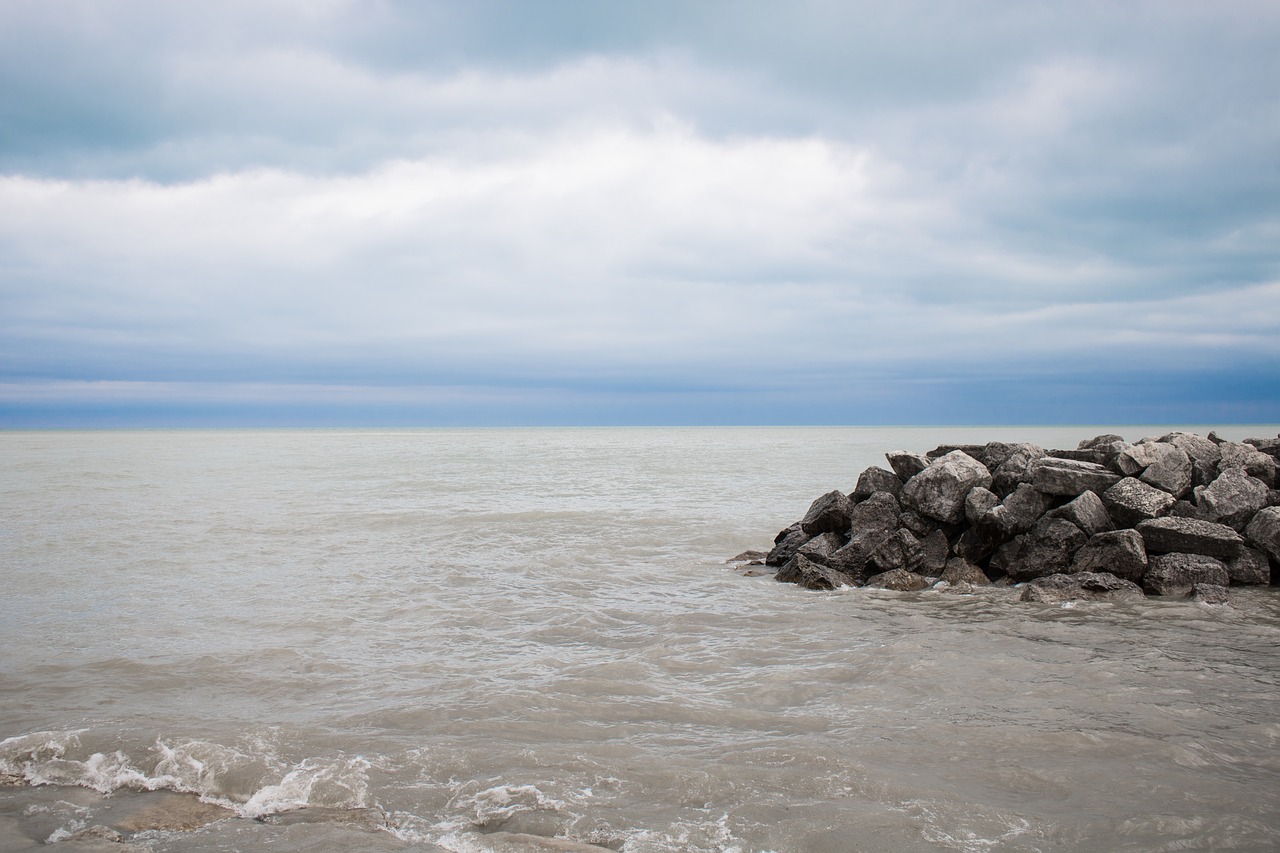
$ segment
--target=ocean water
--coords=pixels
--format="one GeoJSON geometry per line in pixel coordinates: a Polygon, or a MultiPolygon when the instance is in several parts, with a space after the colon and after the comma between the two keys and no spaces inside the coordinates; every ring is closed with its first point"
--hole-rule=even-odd
{"type": "MultiPolygon", "coordinates": [[[[764,548],[822,492],[851,487],[889,449],[927,450],[944,441],[1030,440],[1059,448],[1111,430],[1134,439],[1166,428],[799,428],[0,432],[0,849],[199,851],[504,851],[606,848],[619,851],[1280,850],[1280,592],[1240,588],[1228,608],[1173,601],[1057,607],[1019,603],[1013,590],[973,595],[846,590],[822,594],[737,572],[724,561],[746,548],[764,548]]],[[[1273,426],[1217,428],[1227,438],[1277,434],[1273,426]]]]}

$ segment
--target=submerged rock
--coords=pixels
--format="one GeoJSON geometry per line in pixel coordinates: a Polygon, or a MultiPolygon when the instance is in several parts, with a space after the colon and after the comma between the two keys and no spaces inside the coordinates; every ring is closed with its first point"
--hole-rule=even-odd
{"type": "Polygon", "coordinates": [[[865,586],[873,588],[879,588],[900,591],[916,591],[925,589],[931,584],[925,577],[902,569],[895,569],[869,577],[865,586]]]}
{"type": "Polygon", "coordinates": [[[1104,572],[1082,572],[1073,574],[1055,574],[1033,580],[1026,585],[1021,596],[1021,601],[1057,604],[1078,600],[1120,602],[1141,601],[1145,597],[1142,589],[1132,582],[1104,572]]]}
{"type": "Polygon", "coordinates": [[[775,576],[777,581],[794,583],[809,589],[820,590],[832,590],[855,583],[854,579],[843,572],[811,559],[801,554],[797,554],[780,569],[775,576]]]}

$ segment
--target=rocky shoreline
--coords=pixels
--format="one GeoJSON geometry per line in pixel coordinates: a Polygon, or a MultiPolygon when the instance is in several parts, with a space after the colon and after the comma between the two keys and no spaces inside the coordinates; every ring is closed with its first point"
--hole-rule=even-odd
{"type": "Polygon", "coordinates": [[[1280,583],[1280,493],[1275,486],[1280,437],[1232,441],[1180,431],[1131,443],[1112,433],[1083,441],[1073,450],[1045,449],[1030,443],[991,442],[983,445],[943,445],[923,454],[902,451],[885,453],[889,468],[871,467],[862,472],[851,492],[832,491],[817,498],[802,519],[780,531],[769,553],[749,552],[733,560],[774,569],[777,580],[820,590],[859,586],[909,591],[931,587],[967,593],[988,585],[1022,585],[1021,600],[1057,603],[1076,600],[1127,601],[1152,596],[1189,596],[1208,603],[1226,603],[1230,586],[1280,583]]]}

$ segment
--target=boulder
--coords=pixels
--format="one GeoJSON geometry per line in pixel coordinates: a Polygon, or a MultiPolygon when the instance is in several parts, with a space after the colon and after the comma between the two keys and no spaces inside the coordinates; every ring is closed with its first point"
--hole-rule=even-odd
{"type": "Polygon", "coordinates": [[[816,561],[826,563],[829,557],[847,544],[849,540],[844,535],[834,532],[826,532],[813,537],[801,546],[796,552],[816,561]]]}
{"type": "Polygon", "coordinates": [[[1166,596],[1171,595],[1187,595],[1195,584],[1203,583],[1227,586],[1230,581],[1226,566],[1215,558],[1197,554],[1171,553],[1149,556],[1147,572],[1143,579],[1143,586],[1150,594],[1166,596]]]}
{"type": "Polygon", "coordinates": [[[1170,444],[1152,443],[1151,448],[1158,448],[1157,454],[1158,458],[1147,466],[1139,478],[1144,482],[1178,497],[1187,493],[1191,489],[1193,476],[1192,460],[1184,451],[1170,444]]]}
{"type": "Polygon", "coordinates": [[[1071,572],[1105,572],[1133,582],[1140,582],[1148,568],[1148,558],[1142,536],[1132,529],[1097,532],[1074,555],[1071,565],[1071,572]]]}
{"type": "Polygon", "coordinates": [[[1276,438],[1245,438],[1242,443],[1248,444],[1256,448],[1260,451],[1276,459],[1280,460],[1280,435],[1276,438]]]}
{"type": "Polygon", "coordinates": [[[901,493],[902,506],[945,523],[959,522],[963,516],[965,499],[969,491],[976,487],[990,487],[992,480],[989,471],[979,462],[958,449],[935,460],[925,469],[906,482],[901,493]]]}
{"type": "Polygon", "coordinates": [[[941,530],[934,530],[921,540],[921,558],[916,571],[927,577],[937,577],[943,572],[946,566],[950,552],[950,546],[946,536],[941,530]]]}
{"type": "Polygon", "coordinates": [[[1280,507],[1267,507],[1257,513],[1245,530],[1245,535],[1251,544],[1263,552],[1272,560],[1280,562],[1280,507]]]}
{"type": "Polygon", "coordinates": [[[990,521],[1007,535],[1015,535],[1030,530],[1052,505],[1052,498],[1029,484],[1020,484],[991,512],[990,521]]]}
{"type": "Polygon", "coordinates": [[[1135,528],[1142,537],[1148,553],[1170,553],[1177,552],[1197,554],[1228,560],[1239,555],[1244,545],[1244,541],[1240,534],[1226,525],[1189,518],[1163,517],[1140,522],[1135,528]]]}
{"type": "Polygon", "coordinates": [[[797,554],[780,569],[775,576],[778,581],[794,583],[809,589],[822,590],[831,590],[854,584],[854,579],[838,570],[808,558],[801,554],[797,554]]]}
{"type": "Polygon", "coordinates": [[[1071,522],[1091,536],[1101,532],[1113,530],[1115,526],[1100,497],[1095,492],[1086,491],[1068,503],[1046,513],[1050,517],[1061,518],[1071,522]]]}
{"type": "Polygon", "coordinates": [[[903,481],[893,472],[879,467],[873,466],[864,470],[859,477],[851,497],[854,502],[862,501],[879,491],[888,492],[896,497],[901,491],[903,481]]]}
{"type": "Polygon", "coordinates": [[[1089,539],[1080,528],[1063,519],[1044,518],[1026,536],[1016,558],[1005,570],[1014,581],[1026,581],[1052,574],[1068,572],[1075,554],[1089,539]]]}
{"type": "Polygon", "coordinates": [[[921,546],[919,540],[907,529],[899,529],[884,538],[869,556],[869,564],[881,573],[901,568],[913,572],[918,566],[921,559],[921,546]]]}
{"type": "Polygon", "coordinates": [[[1048,449],[1047,455],[1054,458],[1102,465],[1106,465],[1114,455],[1100,449],[1048,449]]]}
{"type": "Polygon", "coordinates": [[[1195,490],[1196,503],[1210,519],[1230,526],[1242,531],[1255,514],[1267,505],[1268,489],[1263,482],[1251,476],[1242,468],[1229,468],[1212,481],[1209,485],[1195,490]]]}
{"type": "Polygon", "coordinates": [[[1167,516],[1172,517],[1187,518],[1191,518],[1209,521],[1215,521],[1216,519],[1211,518],[1207,512],[1200,507],[1186,500],[1178,500],[1174,504],[1168,511],[1167,516]]]}
{"type": "Polygon", "coordinates": [[[1270,564],[1265,554],[1253,548],[1245,548],[1237,557],[1225,561],[1231,583],[1241,585],[1265,585],[1271,582],[1271,573],[1270,564]]]}
{"type": "Polygon", "coordinates": [[[870,577],[866,583],[866,587],[887,589],[901,591],[914,591],[926,589],[930,585],[928,580],[922,576],[902,569],[894,569],[870,577]]]}
{"type": "Polygon", "coordinates": [[[1221,457],[1221,453],[1217,444],[1193,433],[1175,432],[1162,436],[1159,440],[1170,444],[1182,450],[1190,457],[1193,462],[1206,462],[1215,466],[1221,457]]]}
{"type": "Polygon", "coordinates": [[[922,471],[930,465],[930,461],[927,456],[903,451],[885,453],[890,466],[895,474],[904,484],[914,476],[922,471]]]}
{"type": "Polygon", "coordinates": [[[923,539],[939,529],[940,522],[922,515],[912,510],[908,510],[901,513],[900,518],[900,526],[908,529],[919,538],[923,539]]]}
{"type": "Polygon", "coordinates": [[[1096,463],[1046,456],[1035,460],[1030,465],[1031,484],[1038,490],[1046,494],[1073,497],[1087,491],[1103,492],[1120,480],[1119,476],[1102,465],[1096,463]]]}
{"type": "Polygon", "coordinates": [[[1216,605],[1224,605],[1229,604],[1229,593],[1227,587],[1219,585],[1204,583],[1198,583],[1192,586],[1189,596],[1192,600],[1198,603],[1216,605]]]}
{"type": "Polygon", "coordinates": [[[814,501],[800,523],[803,530],[811,536],[833,531],[843,533],[850,528],[850,513],[853,506],[848,497],[836,489],[823,495],[814,501]]]}
{"type": "Polygon", "coordinates": [[[892,531],[879,531],[855,535],[848,544],[834,552],[823,561],[829,567],[843,573],[856,582],[862,582],[873,569],[870,565],[870,556],[880,545],[883,541],[892,535],[892,531]]]}
{"type": "Polygon", "coordinates": [[[853,536],[865,533],[892,531],[900,526],[900,508],[897,499],[890,492],[876,492],[864,500],[854,505],[849,514],[849,527],[853,536]]]}
{"type": "Polygon", "coordinates": [[[1193,477],[1192,479],[1193,489],[1208,485],[1219,476],[1219,472],[1217,462],[1213,462],[1202,460],[1193,460],[1193,477]]]}
{"type": "Polygon", "coordinates": [[[1078,443],[1077,450],[1087,450],[1103,448],[1120,443],[1126,443],[1123,436],[1115,434],[1103,434],[1092,438],[1083,440],[1078,443]]]}
{"type": "Polygon", "coordinates": [[[989,524],[978,524],[967,528],[958,538],[952,549],[956,556],[975,562],[979,562],[985,559],[1007,540],[1008,536],[997,526],[989,524]]]}
{"type": "Polygon", "coordinates": [[[977,524],[984,523],[987,514],[1000,503],[1000,499],[995,493],[984,487],[974,487],[965,498],[964,515],[970,524],[977,524]]]}
{"type": "Polygon", "coordinates": [[[1019,443],[1011,446],[1008,455],[993,471],[993,484],[991,488],[999,495],[1008,495],[1019,483],[1031,483],[1031,463],[1046,455],[1046,451],[1039,446],[1029,443],[1019,443]]]}
{"type": "Polygon", "coordinates": [[[977,566],[970,562],[961,558],[954,558],[946,562],[945,570],[942,572],[941,579],[954,586],[964,583],[975,585],[989,585],[990,581],[986,574],[977,566]]]}
{"type": "Polygon", "coordinates": [[[1176,502],[1176,497],[1130,476],[1120,480],[1101,494],[1102,501],[1112,519],[1120,526],[1134,527],[1141,521],[1164,515],[1176,502]]]}
{"type": "Polygon", "coordinates": [[[1128,447],[1118,454],[1112,465],[1125,476],[1138,476],[1146,467],[1159,459],[1160,449],[1166,447],[1174,449],[1171,445],[1166,445],[1150,440],[1144,440],[1128,447]]]}
{"type": "Polygon", "coordinates": [[[989,577],[995,578],[1007,575],[1009,566],[1016,560],[1026,540],[1026,534],[1021,534],[996,548],[988,561],[987,570],[989,577]]]}
{"type": "Polygon", "coordinates": [[[1233,468],[1242,468],[1250,475],[1262,481],[1269,487],[1276,486],[1276,459],[1247,444],[1231,442],[1224,442],[1218,446],[1222,454],[1218,467],[1220,473],[1233,468]]]}
{"type": "Polygon", "coordinates": [[[1022,591],[1021,601],[1057,604],[1078,600],[1089,601],[1128,602],[1144,600],[1143,590],[1132,582],[1105,572],[1082,572],[1068,575],[1059,574],[1043,577],[1030,581],[1022,591]]]}
{"type": "Polygon", "coordinates": [[[779,533],[775,540],[775,545],[766,557],[765,564],[772,566],[780,566],[788,562],[811,537],[805,533],[798,522],[779,533]]]}

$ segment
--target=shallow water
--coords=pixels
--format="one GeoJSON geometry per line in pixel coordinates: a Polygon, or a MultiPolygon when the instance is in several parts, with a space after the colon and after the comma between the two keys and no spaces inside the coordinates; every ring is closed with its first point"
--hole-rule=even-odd
{"type": "MultiPolygon", "coordinates": [[[[627,851],[1080,850],[1275,849],[1280,846],[1280,597],[1272,590],[1235,590],[1231,608],[1172,601],[1067,608],[1022,604],[1011,590],[974,596],[858,590],[818,593],[736,573],[723,560],[749,547],[765,547],[823,491],[852,488],[858,473],[894,449],[926,450],[942,442],[1024,439],[1059,447],[1110,430],[1134,439],[1165,428],[583,429],[367,431],[21,432],[0,434],[0,564],[5,592],[0,604],[0,850],[57,840],[69,849],[100,843],[66,838],[92,825],[112,826],[139,850],[500,850],[555,836],[627,851]]],[[[1276,435],[1276,427],[1236,427],[1223,436],[1276,435]]]]}

